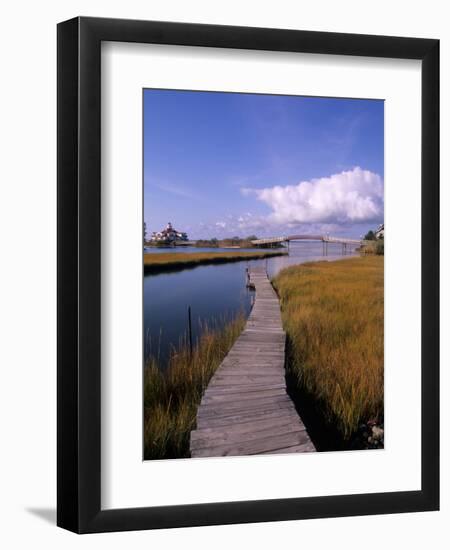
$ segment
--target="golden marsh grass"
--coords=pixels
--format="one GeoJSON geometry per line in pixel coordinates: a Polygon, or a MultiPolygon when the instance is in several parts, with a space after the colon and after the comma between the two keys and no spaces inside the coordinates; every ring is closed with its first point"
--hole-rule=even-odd
{"type": "Polygon", "coordinates": [[[190,433],[195,427],[197,410],[204,390],[207,386],[212,376],[240,334],[245,324],[245,315],[240,315],[220,329],[210,329],[205,326],[201,336],[191,355],[188,345],[183,344],[170,355],[168,367],[164,371],[159,368],[155,359],[148,360],[144,368],[144,459],[183,458],[189,457],[189,441],[190,433]]]}
{"type": "Polygon", "coordinates": [[[245,251],[234,250],[225,252],[195,252],[189,253],[171,252],[155,254],[144,254],[144,272],[148,273],[162,271],[169,269],[176,269],[186,267],[195,267],[195,265],[221,263],[266,258],[286,254],[286,251],[269,251],[265,250],[245,251]]]}
{"type": "Polygon", "coordinates": [[[324,412],[329,421],[334,422],[345,438],[349,438],[361,422],[371,419],[379,419],[383,416],[384,391],[384,265],[382,256],[367,256],[334,262],[319,262],[290,267],[282,271],[273,281],[281,302],[283,323],[290,342],[290,354],[288,366],[299,386],[307,391],[323,406],[324,412]]]}

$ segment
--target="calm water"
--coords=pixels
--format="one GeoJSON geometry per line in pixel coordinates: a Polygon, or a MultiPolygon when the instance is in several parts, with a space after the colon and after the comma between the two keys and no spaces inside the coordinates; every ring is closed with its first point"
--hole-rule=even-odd
{"type": "MultiPolygon", "coordinates": [[[[191,306],[193,335],[194,342],[201,333],[203,325],[219,326],[240,313],[249,314],[254,293],[246,288],[246,268],[250,265],[266,265],[268,274],[272,277],[285,267],[305,262],[325,259],[332,260],[342,258],[341,245],[328,245],[328,256],[323,256],[321,242],[302,242],[290,244],[290,253],[288,257],[276,257],[262,260],[215,265],[207,265],[170,273],[152,274],[144,276],[144,354],[146,358],[150,354],[157,356],[162,367],[166,364],[170,349],[186,337],[188,322],[188,307],[191,306]]],[[[147,253],[185,252],[183,253],[218,251],[222,249],[212,248],[179,247],[175,248],[148,248],[147,253]]]]}

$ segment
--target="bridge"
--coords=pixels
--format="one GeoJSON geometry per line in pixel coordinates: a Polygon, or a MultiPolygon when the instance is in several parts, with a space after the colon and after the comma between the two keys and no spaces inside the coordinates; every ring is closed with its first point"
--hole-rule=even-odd
{"type": "Polygon", "coordinates": [[[361,245],[363,241],[361,240],[351,239],[339,237],[331,237],[327,235],[296,234],[298,235],[274,237],[265,238],[261,239],[256,239],[249,242],[255,245],[264,245],[275,244],[293,241],[299,241],[303,240],[312,241],[320,241],[324,243],[345,244],[350,244],[361,245]]]}
{"type": "Polygon", "coordinates": [[[262,239],[257,239],[250,241],[253,245],[260,246],[273,246],[274,244],[287,243],[289,248],[289,243],[292,241],[321,241],[323,244],[323,254],[328,256],[328,244],[338,244],[342,245],[342,254],[347,254],[347,245],[361,245],[364,240],[359,240],[340,237],[331,237],[327,235],[298,234],[296,235],[264,238],[262,239]]]}
{"type": "Polygon", "coordinates": [[[211,379],[203,395],[197,414],[196,428],[190,434],[190,449],[192,457],[207,457],[314,452],[315,447],[286,389],[285,368],[285,347],[286,335],[282,326],[279,301],[263,267],[252,267],[249,273],[249,284],[256,292],[254,305],[243,331],[211,379]]]}

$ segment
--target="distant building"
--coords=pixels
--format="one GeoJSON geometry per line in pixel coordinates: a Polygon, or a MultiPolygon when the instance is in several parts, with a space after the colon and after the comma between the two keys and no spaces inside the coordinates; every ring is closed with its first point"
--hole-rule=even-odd
{"type": "Polygon", "coordinates": [[[186,233],[178,231],[173,228],[171,223],[169,222],[166,227],[166,228],[161,231],[152,233],[151,240],[152,242],[165,243],[169,244],[178,241],[188,241],[188,237],[186,233]]]}
{"type": "Polygon", "coordinates": [[[375,235],[377,239],[384,239],[384,223],[382,224],[380,224],[375,232],[375,235]]]}

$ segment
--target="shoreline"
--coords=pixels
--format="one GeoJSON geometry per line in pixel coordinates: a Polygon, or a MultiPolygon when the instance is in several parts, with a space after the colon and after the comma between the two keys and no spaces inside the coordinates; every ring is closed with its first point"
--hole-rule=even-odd
{"type": "Polygon", "coordinates": [[[143,264],[144,274],[154,274],[180,270],[205,265],[229,263],[241,261],[256,260],[264,259],[272,257],[288,255],[286,251],[260,251],[250,252],[247,251],[243,252],[222,252],[212,253],[208,252],[187,254],[183,253],[151,254],[144,254],[143,264]]]}

